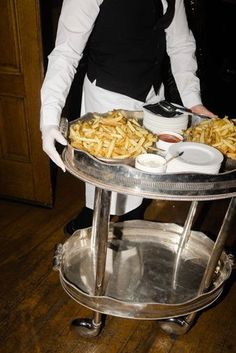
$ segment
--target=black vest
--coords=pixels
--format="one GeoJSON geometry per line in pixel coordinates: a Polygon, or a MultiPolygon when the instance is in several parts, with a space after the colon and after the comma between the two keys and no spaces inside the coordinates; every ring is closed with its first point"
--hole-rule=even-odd
{"type": "Polygon", "coordinates": [[[164,30],[173,20],[175,0],[168,0],[169,5],[166,13],[163,17],[163,9],[161,0],[104,0],[102,4],[87,46],[88,54],[88,78],[92,81],[96,80],[98,86],[114,92],[120,93],[144,102],[146,97],[152,85],[157,93],[162,81],[161,72],[161,68],[166,49],[165,33],[164,30]]]}

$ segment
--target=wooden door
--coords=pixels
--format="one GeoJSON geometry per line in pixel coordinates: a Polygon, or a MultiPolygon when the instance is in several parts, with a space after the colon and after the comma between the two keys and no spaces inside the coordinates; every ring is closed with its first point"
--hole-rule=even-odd
{"type": "Polygon", "coordinates": [[[41,204],[47,206],[52,205],[52,196],[49,158],[42,152],[41,139],[39,128],[40,96],[40,89],[43,77],[43,68],[39,5],[38,0],[1,0],[0,5],[0,12],[1,16],[0,25],[0,196],[41,204]]]}

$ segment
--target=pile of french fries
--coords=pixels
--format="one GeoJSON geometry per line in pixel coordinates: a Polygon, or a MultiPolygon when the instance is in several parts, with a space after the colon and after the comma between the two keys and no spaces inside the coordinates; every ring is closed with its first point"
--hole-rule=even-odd
{"type": "Polygon", "coordinates": [[[152,147],[153,143],[157,141],[157,136],[142,127],[136,119],[128,119],[119,111],[114,110],[102,116],[94,114],[91,120],[85,120],[79,121],[71,125],[69,133],[70,144],[75,148],[86,151],[99,158],[110,159],[123,159],[136,157],[140,154],[145,153],[152,147]]]}
{"type": "Polygon", "coordinates": [[[184,131],[184,134],[187,140],[187,141],[198,142],[210,145],[216,148],[226,156],[232,159],[236,159],[236,126],[233,121],[228,119],[228,117],[224,117],[223,119],[211,119],[203,121],[197,125],[193,127],[191,127],[184,131]]]}

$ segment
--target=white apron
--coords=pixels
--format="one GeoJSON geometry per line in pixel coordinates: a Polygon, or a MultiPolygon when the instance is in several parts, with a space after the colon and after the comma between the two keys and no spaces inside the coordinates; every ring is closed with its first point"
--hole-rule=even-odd
{"type": "MultiPolygon", "coordinates": [[[[114,109],[141,110],[143,103],[134,99],[121,94],[109,91],[96,86],[95,82],[91,83],[86,76],[84,81],[82,97],[81,110],[81,116],[89,112],[105,113],[114,109]]],[[[138,207],[142,202],[142,197],[120,194],[112,191],[111,203],[111,207],[110,211],[111,215],[122,215],[138,207]]],[[[86,199],[85,202],[87,208],[93,209],[94,205],[94,194],[95,188],[93,185],[86,183],[85,194],[86,199]]],[[[147,101],[150,102],[154,101],[156,102],[164,98],[163,87],[161,87],[158,97],[155,93],[153,89],[151,89],[147,97],[147,101]]]]}

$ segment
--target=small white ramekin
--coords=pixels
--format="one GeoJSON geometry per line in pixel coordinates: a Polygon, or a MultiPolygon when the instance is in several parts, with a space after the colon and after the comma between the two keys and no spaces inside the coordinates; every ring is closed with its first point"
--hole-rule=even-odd
{"type": "Polygon", "coordinates": [[[146,153],[147,154],[142,154],[136,157],[135,162],[135,168],[136,168],[143,171],[155,174],[156,173],[165,173],[166,169],[166,160],[165,158],[161,156],[156,154],[146,153]]]}
{"type": "Polygon", "coordinates": [[[171,131],[163,131],[157,134],[158,138],[158,141],[156,143],[156,147],[165,151],[168,151],[169,147],[175,144],[175,143],[182,142],[183,140],[183,136],[181,134],[171,131]],[[158,137],[165,134],[170,135],[178,138],[179,140],[180,141],[172,142],[167,142],[158,137]]]}

